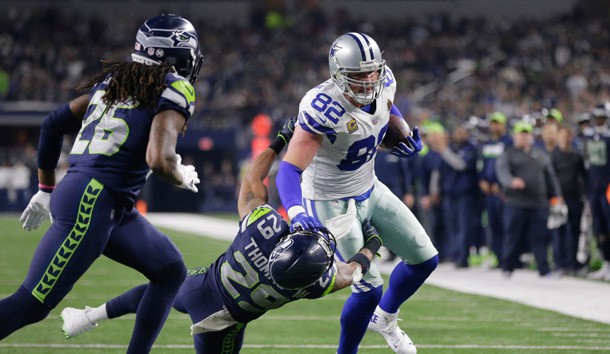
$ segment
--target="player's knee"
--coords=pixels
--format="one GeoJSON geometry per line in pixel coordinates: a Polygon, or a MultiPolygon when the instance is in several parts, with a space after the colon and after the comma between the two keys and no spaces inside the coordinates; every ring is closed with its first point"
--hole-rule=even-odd
{"type": "Polygon", "coordinates": [[[186,277],[187,269],[184,262],[181,258],[180,260],[172,263],[151,275],[149,278],[152,282],[163,284],[174,287],[179,287],[183,282],[186,277]]]}
{"type": "Polygon", "coordinates": [[[426,261],[422,263],[413,266],[417,271],[419,274],[424,275],[427,277],[436,269],[439,263],[439,259],[438,254],[432,257],[426,261]]]}

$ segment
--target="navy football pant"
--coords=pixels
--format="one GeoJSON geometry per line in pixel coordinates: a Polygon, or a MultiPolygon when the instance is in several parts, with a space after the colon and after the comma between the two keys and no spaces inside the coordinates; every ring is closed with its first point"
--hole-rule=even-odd
{"type": "MultiPolygon", "coordinates": [[[[151,303],[138,309],[138,316],[148,317],[148,312],[157,312],[151,323],[141,324],[149,330],[142,334],[141,341],[150,341],[143,346],[151,346],[166,317],[176,293],[186,274],[186,270],[180,253],[169,238],[156,229],[136,210],[124,211],[118,198],[96,180],[79,173],[69,173],[56,188],[51,199],[51,208],[54,221],[41,240],[32,259],[29,270],[22,285],[22,289],[7,299],[0,301],[0,340],[19,328],[43,319],[70,291],[75,283],[101,254],[139,271],[154,283],[154,296],[159,296],[160,303],[151,303]],[[26,323],[13,321],[13,317],[23,317],[31,319],[26,323]],[[33,298],[43,306],[30,306],[33,298]]],[[[145,347],[131,348],[127,352],[147,352],[145,347]]],[[[137,320],[134,337],[139,325],[137,320]]]]}
{"type": "Polygon", "coordinates": [[[502,266],[502,270],[512,272],[518,265],[520,253],[520,244],[525,238],[534,254],[539,274],[544,275],[550,272],[550,268],[547,254],[550,243],[548,230],[546,226],[548,217],[548,211],[545,207],[539,208],[527,208],[519,207],[509,204],[505,204],[503,216],[504,217],[505,237],[503,247],[502,266]]]}
{"type": "MultiPolygon", "coordinates": [[[[224,306],[221,297],[216,295],[213,285],[213,279],[212,274],[208,273],[205,268],[200,268],[190,272],[180,288],[173,306],[179,312],[186,313],[190,316],[192,323],[197,323],[222,310],[224,306]]],[[[235,354],[240,352],[243,344],[246,323],[238,323],[220,331],[194,334],[194,345],[197,354],[235,354]]],[[[132,289],[106,303],[107,314],[110,319],[136,312],[143,296],[149,285],[145,284],[132,289]]]]}
{"type": "Polygon", "coordinates": [[[588,198],[590,205],[592,217],[592,228],[598,244],[598,248],[602,256],[605,261],[610,261],[610,204],[603,192],[596,194],[589,194],[588,198]]]}

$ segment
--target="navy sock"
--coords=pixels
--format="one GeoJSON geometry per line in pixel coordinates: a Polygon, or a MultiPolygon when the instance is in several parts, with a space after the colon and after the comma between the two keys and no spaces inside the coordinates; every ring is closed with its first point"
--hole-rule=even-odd
{"type": "Polygon", "coordinates": [[[115,318],[127,314],[132,313],[136,313],[141,300],[149,284],[143,284],[132,289],[114,298],[106,303],[106,311],[109,319],[115,318]]]}
{"type": "Polygon", "coordinates": [[[381,297],[383,290],[381,285],[373,290],[363,293],[352,293],[345,302],[341,316],[341,334],[337,353],[342,354],[352,354],[357,353],[359,345],[365,333],[371,317],[381,297]]]}
{"type": "Polygon", "coordinates": [[[401,262],[395,267],[390,276],[388,288],[381,299],[379,306],[385,311],[389,313],[396,313],[401,305],[416,292],[438,265],[438,255],[436,255],[425,262],[415,265],[411,265],[401,262]]]}
{"type": "Polygon", "coordinates": [[[149,353],[155,340],[164,324],[178,290],[185,278],[187,270],[183,261],[173,263],[162,271],[154,275],[142,295],[137,308],[135,326],[127,352],[129,354],[149,353]]]}
{"type": "Polygon", "coordinates": [[[38,322],[46,318],[50,311],[48,307],[35,298],[29,291],[21,285],[18,290],[10,296],[0,300],[0,340],[3,339],[24,326],[38,322]]]}

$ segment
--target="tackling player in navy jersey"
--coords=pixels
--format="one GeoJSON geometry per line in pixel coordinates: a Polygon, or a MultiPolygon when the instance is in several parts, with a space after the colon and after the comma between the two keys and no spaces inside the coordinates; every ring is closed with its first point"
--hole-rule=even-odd
{"type": "Polygon", "coordinates": [[[25,230],[37,229],[45,218],[51,215],[52,223],[39,244],[24,282],[14,294],[0,301],[0,340],[20,328],[44,319],[70,291],[75,283],[100,255],[135,269],[151,280],[139,303],[134,329],[127,353],[148,353],[164,323],[178,290],[187,273],[181,254],[169,238],[153,227],[133,206],[150,170],[168,183],[196,192],[199,180],[193,166],[183,166],[175,150],[178,134],[185,131],[187,121],[193,114],[195,99],[193,86],[202,62],[197,34],[191,22],[172,14],[157,16],[146,21],[138,30],[132,62],[104,62],[104,68],[83,88],[90,88],[90,93],[75,99],[47,116],[42,123],[38,152],[39,191],[32,198],[21,218],[25,230]],[[70,154],[70,166],[66,176],[55,186],[55,170],[60,153],[63,135],[78,133],[70,154]]]}
{"type": "MultiPolygon", "coordinates": [[[[296,300],[317,298],[346,287],[366,273],[375,254],[381,245],[376,229],[366,221],[362,225],[367,241],[359,253],[346,262],[333,262],[334,240],[331,234],[323,232],[315,232],[299,229],[290,234],[289,226],[275,209],[267,204],[267,189],[263,183],[277,155],[291,138],[296,118],[291,118],[284,126],[273,143],[257,157],[241,186],[238,201],[238,211],[241,219],[238,233],[229,247],[209,268],[203,267],[190,271],[176,298],[174,309],[189,314],[192,321],[191,329],[197,353],[238,353],[242,347],[244,334],[247,323],[261,316],[267,311],[296,300]]],[[[94,309],[89,308],[81,309],[67,308],[63,310],[64,331],[71,336],[79,335],[96,327],[100,321],[135,312],[140,299],[151,285],[147,284],[135,288],[94,309]]]]}

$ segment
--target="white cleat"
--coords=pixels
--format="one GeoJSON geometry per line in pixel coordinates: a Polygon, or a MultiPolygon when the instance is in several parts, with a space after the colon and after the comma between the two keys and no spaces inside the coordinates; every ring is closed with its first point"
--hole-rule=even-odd
{"type": "Polygon", "coordinates": [[[404,354],[416,354],[417,350],[413,342],[407,334],[397,326],[398,316],[398,312],[394,314],[382,314],[378,307],[373,314],[369,323],[368,329],[379,333],[383,336],[389,346],[395,353],[404,354]]]}
{"type": "Polygon", "coordinates": [[[68,339],[76,337],[97,327],[98,324],[91,322],[87,316],[87,313],[93,309],[87,306],[86,305],[85,309],[78,309],[70,307],[63,309],[60,315],[63,322],[62,329],[67,340],[68,339]]]}
{"type": "Polygon", "coordinates": [[[601,268],[598,270],[587,275],[589,276],[586,276],[590,279],[599,280],[610,280],[610,262],[604,262],[601,268]]]}

